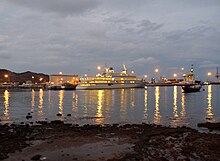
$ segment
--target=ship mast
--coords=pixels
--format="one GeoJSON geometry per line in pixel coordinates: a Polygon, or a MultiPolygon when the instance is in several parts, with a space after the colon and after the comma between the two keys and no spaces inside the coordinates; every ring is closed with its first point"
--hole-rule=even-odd
{"type": "Polygon", "coordinates": [[[218,70],[218,66],[217,69],[215,77],[217,78],[217,81],[220,76],[218,70]]]}

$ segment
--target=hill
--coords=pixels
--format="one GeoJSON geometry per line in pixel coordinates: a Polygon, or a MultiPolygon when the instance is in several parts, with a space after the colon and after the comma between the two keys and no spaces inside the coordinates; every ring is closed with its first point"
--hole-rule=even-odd
{"type": "Polygon", "coordinates": [[[44,83],[49,81],[49,75],[42,73],[36,73],[29,71],[28,71],[21,73],[17,73],[10,71],[6,69],[0,69],[0,83],[10,82],[17,83],[21,84],[26,82],[27,81],[32,81],[32,83],[44,83]]]}

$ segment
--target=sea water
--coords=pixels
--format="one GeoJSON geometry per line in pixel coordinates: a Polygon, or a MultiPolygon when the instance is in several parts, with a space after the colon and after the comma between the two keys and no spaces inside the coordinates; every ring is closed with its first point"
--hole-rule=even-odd
{"type": "Polygon", "coordinates": [[[1,124],[10,123],[19,123],[23,122],[25,123],[39,121],[44,121],[61,120],[70,123],[83,125],[84,124],[111,124],[116,123],[120,124],[133,123],[151,123],[169,126],[183,126],[196,127],[199,122],[220,122],[220,86],[214,85],[203,86],[201,92],[189,93],[183,93],[181,87],[174,86],[162,87],[157,86],[140,89],[123,89],[101,90],[82,90],[66,91],[62,90],[58,91],[45,91],[41,90],[37,91],[21,92],[0,91],[0,114],[1,124]],[[32,118],[26,118],[29,114],[32,118]],[[58,112],[62,116],[57,116],[58,112]]]}

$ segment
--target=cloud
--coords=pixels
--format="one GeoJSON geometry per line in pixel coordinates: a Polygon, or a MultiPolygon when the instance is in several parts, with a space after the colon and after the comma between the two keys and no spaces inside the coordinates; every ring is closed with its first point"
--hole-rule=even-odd
{"type": "Polygon", "coordinates": [[[57,13],[65,16],[69,15],[80,14],[84,12],[95,8],[100,4],[100,0],[7,0],[10,2],[23,6],[28,7],[31,9],[39,11],[50,12],[57,13]]]}
{"type": "Polygon", "coordinates": [[[139,27],[141,29],[137,32],[141,33],[145,32],[154,31],[159,29],[164,25],[162,24],[158,24],[154,22],[152,22],[148,20],[142,20],[141,23],[136,27],[139,27]]]}
{"type": "Polygon", "coordinates": [[[156,59],[152,57],[142,58],[144,57],[133,60],[127,62],[128,65],[131,66],[146,66],[158,63],[159,61],[156,59]]]}
{"type": "Polygon", "coordinates": [[[199,66],[199,68],[215,68],[220,66],[220,64],[218,64],[212,61],[208,61],[206,60],[202,62],[201,63],[199,66]]]}
{"type": "Polygon", "coordinates": [[[0,54],[0,59],[10,59],[11,57],[11,55],[7,54],[0,54]]]}

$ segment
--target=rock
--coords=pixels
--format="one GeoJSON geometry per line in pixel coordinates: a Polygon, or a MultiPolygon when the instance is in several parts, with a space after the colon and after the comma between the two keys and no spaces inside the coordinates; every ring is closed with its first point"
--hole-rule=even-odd
{"type": "Polygon", "coordinates": [[[27,115],[26,118],[27,119],[29,119],[33,117],[31,115],[27,115]]]}
{"type": "Polygon", "coordinates": [[[67,116],[71,116],[71,114],[67,114],[67,116]]]}
{"type": "Polygon", "coordinates": [[[53,120],[55,121],[51,121],[51,125],[58,124],[64,124],[64,122],[60,120],[53,120]]]}
{"type": "Polygon", "coordinates": [[[33,160],[40,160],[40,159],[42,155],[38,154],[34,156],[30,159],[33,160]]]}
{"type": "Polygon", "coordinates": [[[57,116],[62,116],[62,114],[60,113],[58,113],[57,116]]]}

